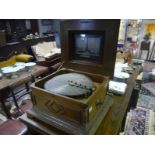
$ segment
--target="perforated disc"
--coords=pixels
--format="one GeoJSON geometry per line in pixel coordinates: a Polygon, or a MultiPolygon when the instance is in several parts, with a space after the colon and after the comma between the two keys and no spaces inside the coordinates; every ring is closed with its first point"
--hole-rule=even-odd
{"type": "Polygon", "coordinates": [[[92,91],[94,87],[92,80],[88,77],[84,75],[76,73],[66,73],[68,74],[63,74],[56,76],[49,80],[44,84],[44,88],[49,91],[53,93],[60,94],[66,96],[72,97],[76,97],[90,94],[92,91]],[[70,82],[71,80],[71,84],[70,82]]]}

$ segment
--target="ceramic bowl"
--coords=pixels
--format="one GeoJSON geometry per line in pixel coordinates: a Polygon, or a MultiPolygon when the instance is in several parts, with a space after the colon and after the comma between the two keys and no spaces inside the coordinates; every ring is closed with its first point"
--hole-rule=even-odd
{"type": "Polygon", "coordinates": [[[2,72],[5,77],[11,78],[12,74],[12,72],[8,70],[5,70],[3,71],[2,72]]]}
{"type": "Polygon", "coordinates": [[[1,68],[2,72],[6,70],[9,70],[13,69],[13,66],[7,66],[9,67],[5,67],[1,68]]]}
{"type": "Polygon", "coordinates": [[[14,66],[25,66],[26,63],[22,62],[16,62],[14,66]]]}
{"type": "Polygon", "coordinates": [[[17,68],[13,67],[11,68],[6,68],[3,70],[2,71],[3,75],[6,77],[11,78],[11,77],[16,75],[18,70],[17,68]]]}
{"type": "Polygon", "coordinates": [[[25,66],[27,71],[31,70],[36,64],[35,62],[28,62],[30,63],[26,63],[25,66]]]}
{"type": "Polygon", "coordinates": [[[114,80],[120,82],[125,82],[126,83],[128,78],[131,76],[127,73],[123,72],[117,72],[119,73],[115,73],[114,76],[114,80]]]}
{"type": "Polygon", "coordinates": [[[25,66],[21,66],[23,65],[19,66],[21,65],[14,67],[17,71],[17,72],[24,71],[25,71],[25,66]]]}

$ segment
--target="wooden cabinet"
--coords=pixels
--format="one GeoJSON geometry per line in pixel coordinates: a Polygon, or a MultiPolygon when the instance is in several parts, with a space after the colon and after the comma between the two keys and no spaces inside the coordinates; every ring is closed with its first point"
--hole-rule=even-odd
{"type": "MultiPolygon", "coordinates": [[[[137,76],[139,73],[139,67],[136,68],[134,72],[131,76],[128,81],[128,86],[126,92],[123,96],[115,95],[112,96],[106,95],[105,101],[105,105],[107,105],[100,112],[98,116],[93,122],[91,130],[86,134],[105,135],[115,135],[119,134],[119,132],[122,126],[124,119],[125,119],[131,96],[132,93],[136,83],[135,84],[135,80],[137,76]],[[109,110],[105,116],[103,115],[107,112],[104,112],[108,109],[109,110]],[[110,104],[110,110],[109,107],[108,107],[110,104]]],[[[52,127],[38,120],[34,117],[29,118],[25,115],[19,118],[28,125],[34,131],[40,134],[80,134],[80,132],[78,129],[77,131],[75,127],[70,128],[72,127],[65,125],[61,122],[59,127],[52,127]],[[69,132],[65,132],[64,129],[68,131],[69,132]],[[63,131],[62,129],[63,127],[63,131]]]]}

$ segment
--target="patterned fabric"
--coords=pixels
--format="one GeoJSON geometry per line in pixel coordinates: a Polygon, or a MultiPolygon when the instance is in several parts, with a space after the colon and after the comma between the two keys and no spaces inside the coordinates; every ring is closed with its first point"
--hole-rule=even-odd
{"type": "Polygon", "coordinates": [[[152,72],[152,69],[155,69],[155,63],[149,62],[145,62],[143,69],[143,72],[152,72]]]}
{"type": "Polygon", "coordinates": [[[142,84],[142,93],[147,94],[145,95],[155,96],[155,82],[148,82],[150,83],[146,83],[142,84]]]}
{"type": "Polygon", "coordinates": [[[139,97],[137,105],[139,107],[143,107],[143,108],[155,110],[155,97],[148,96],[146,95],[140,94],[139,97]]]}
{"type": "Polygon", "coordinates": [[[152,73],[152,69],[155,69],[155,63],[146,62],[144,65],[143,72],[144,70],[143,75],[141,88],[137,104],[137,108],[134,109],[129,112],[127,116],[126,123],[125,127],[124,134],[129,135],[155,135],[155,95],[155,82],[151,82],[150,73],[151,71],[152,73]]]}
{"type": "Polygon", "coordinates": [[[133,109],[135,110],[131,110],[128,114],[128,117],[126,123],[125,133],[123,134],[130,135],[144,135],[145,131],[145,125],[148,111],[147,110],[139,109],[133,109]]]}
{"type": "Polygon", "coordinates": [[[37,58],[40,57],[45,57],[43,58],[48,57],[49,57],[53,55],[53,54],[60,53],[61,53],[61,50],[60,49],[56,47],[56,42],[42,42],[44,43],[40,43],[31,47],[34,54],[35,55],[37,60],[39,60],[37,58]]]}

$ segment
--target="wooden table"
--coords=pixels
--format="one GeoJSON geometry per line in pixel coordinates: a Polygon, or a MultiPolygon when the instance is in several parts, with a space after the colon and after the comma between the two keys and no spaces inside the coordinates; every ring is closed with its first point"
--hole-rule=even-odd
{"type": "Polygon", "coordinates": [[[96,132],[96,134],[116,135],[117,134],[118,134],[122,126],[123,120],[126,116],[127,111],[129,106],[130,106],[129,103],[130,100],[132,100],[134,99],[131,99],[131,95],[135,86],[136,82],[137,75],[139,74],[139,69],[137,69],[131,76],[127,83],[128,85],[126,92],[123,96],[113,95],[112,105],[106,116],[103,120],[100,126],[96,132]]]}
{"type": "Polygon", "coordinates": [[[11,117],[9,115],[9,113],[4,103],[5,103],[5,98],[6,100],[7,96],[11,89],[31,81],[34,81],[35,77],[36,77],[43,74],[44,72],[45,74],[48,70],[48,68],[46,67],[36,65],[36,66],[33,67],[32,71],[27,72],[25,71],[21,72],[17,78],[13,79],[6,78],[0,79],[0,99],[2,103],[1,105],[3,110],[4,110],[7,115],[7,117],[11,117]]]}
{"type": "MultiPolygon", "coordinates": [[[[102,114],[101,112],[100,118],[95,120],[92,128],[95,130],[93,131],[89,131],[91,132],[87,134],[109,135],[114,135],[118,134],[120,130],[128,108],[131,95],[136,83],[136,78],[139,73],[139,69],[138,67],[130,77],[127,84],[128,84],[128,86],[126,92],[123,96],[115,95],[111,96],[107,95],[105,101],[106,102],[110,101],[111,106],[109,110],[106,114],[106,116],[102,116],[102,114]],[[102,118],[102,120],[98,120],[101,118],[102,118]]],[[[38,133],[43,134],[71,134],[75,133],[78,134],[78,130],[76,133],[75,130],[74,132],[75,128],[69,126],[63,126],[63,122],[61,125],[61,127],[57,127],[59,128],[49,126],[42,122],[32,118],[27,117],[27,115],[25,115],[19,118],[29,126],[37,131],[38,133]]]]}
{"type": "Polygon", "coordinates": [[[32,77],[36,77],[42,74],[47,71],[47,67],[40,66],[36,65],[36,67],[35,65],[31,72],[28,72],[24,71],[20,73],[18,77],[14,79],[8,78],[4,78],[0,79],[0,90],[4,89],[9,86],[14,86],[22,84],[20,83],[24,83],[24,82],[32,79],[32,77]]]}

